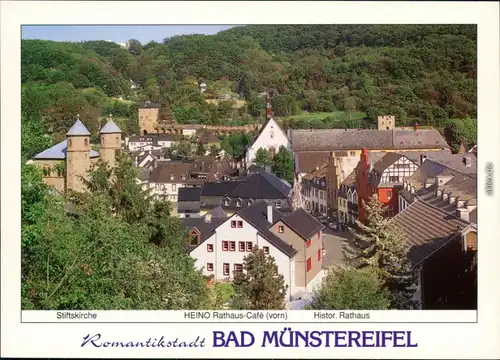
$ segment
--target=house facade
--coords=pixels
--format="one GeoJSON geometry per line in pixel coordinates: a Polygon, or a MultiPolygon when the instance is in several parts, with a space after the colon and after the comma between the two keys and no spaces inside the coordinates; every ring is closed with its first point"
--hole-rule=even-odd
{"type": "Polygon", "coordinates": [[[190,250],[190,255],[196,259],[196,266],[201,269],[206,276],[211,276],[214,281],[232,281],[235,273],[243,271],[244,257],[251,253],[252,249],[256,246],[270,256],[274,257],[279,273],[283,275],[287,291],[287,300],[292,299],[305,290],[312,291],[311,286],[319,281],[322,277],[322,232],[323,226],[303,210],[293,213],[287,217],[270,205],[264,202],[259,202],[228,217],[209,214],[203,218],[197,219],[185,219],[185,224],[191,237],[190,250]],[[297,221],[301,223],[300,228],[296,227],[297,221]],[[294,225],[290,226],[293,221],[294,225]]]}
{"type": "Polygon", "coordinates": [[[247,149],[246,156],[246,163],[247,167],[254,164],[257,151],[262,148],[268,151],[272,159],[277,152],[278,152],[280,147],[284,146],[287,150],[291,151],[291,146],[290,141],[286,133],[281,128],[277,122],[271,117],[261,129],[251,146],[247,149]]]}
{"type": "Polygon", "coordinates": [[[327,196],[327,172],[328,168],[325,163],[323,166],[305,175],[302,179],[302,195],[305,208],[310,211],[316,213],[326,216],[328,211],[327,196]]]}
{"type": "Polygon", "coordinates": [[[150,150],[157,150],[165,148],[169,148],[176,142],[171,134],[150,134],[146,135],[138,136],[132,136],[125,140],[129,151],[150,150]]]}

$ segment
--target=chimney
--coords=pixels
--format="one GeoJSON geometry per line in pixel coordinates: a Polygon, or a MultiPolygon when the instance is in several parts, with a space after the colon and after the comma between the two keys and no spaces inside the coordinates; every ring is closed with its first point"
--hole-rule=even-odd
{"type": "Polygon", "coordinates": [[[470,156],[464,156],[463,159],[463,161],[465,165],[465,167],[471,167],[472,165],[470,156]]]}
{"type": "Polygon", "coordinates": [[[268,204],[267,205],[267,219],[269,223],[273,223],[273,209],[272,205],[268,204]]]}
{"type": "Polygon", "coordinates": [[[368,150],[365,148],[362,149],[361,158],[361,162],[366,165],[370,165],[369,157],[368,154],[368,150]]]}
{"type": "Polygon", "coordinates": [[[469,213],[467,209],[465,208],[458,208],[456,211],[456,216],[462,219],[462,220],[469,221],[469,213]]]}
{"type": "Polygon", "coordinates": [[[424,154],[420,155],[420,166],[426,159],[427,161],[427,155],[422,155],[424,154]]]}
{"type": "Polygon", "coordinates": [[[211,213],[207,213],[205,216],[204,221],[205,219],[205,223],[211,223],[211,215],[212,217],[211,213]]]}

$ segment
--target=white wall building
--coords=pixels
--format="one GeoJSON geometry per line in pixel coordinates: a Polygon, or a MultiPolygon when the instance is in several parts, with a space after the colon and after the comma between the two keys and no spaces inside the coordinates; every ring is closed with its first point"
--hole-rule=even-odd
{"type": "Polygon", "coordinates": [[[263,148],[270,152],[271,158],[278,152],[280,147],[283,146],[288,150],[291,151],[291,144],[289,139],[287,135],[280,127],[274,118],[270,118],[268,122],[264,125],[259,134],[251,146],[247,149],[246,158],[247,167],[254,163],[256,154],[259,149],[263,148]]]}
{"type": "Polygon", "coordinates": [[[285,285],[288,285],[288,297],[295,293],[295,283],[290,280],[295,278],[295,263],[293,257],[291,258],[280,250],[259,234],[259,230],[253,226],[237,214],[234,214],[215,229],[215,233],[197,247],[191,252],[191,256],[196,259],[196,266],[203,270],[203,274],[207,276],[213,275],[215,281],[233,280],[234,272],[242,271],[243,258],[249,254],[254,246],[257,246],[273,256],[278,267],[278,272],[284,276],[285,285]]]}

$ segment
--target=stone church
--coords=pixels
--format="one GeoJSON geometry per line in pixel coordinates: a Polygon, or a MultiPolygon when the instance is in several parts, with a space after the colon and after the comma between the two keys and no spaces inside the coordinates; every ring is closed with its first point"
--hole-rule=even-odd
{"type": "Polygon", "coordinates": [[[62,192],[69,190],[83,192],[85,188],[82,178],[86,177],[92,166],[100,159],[105,162],[111,167],[115,166],[116,155],[121,149],[121,130],[110,117],[105,125],[100,131],[100,147],[99,152],[92,149],[90,139],[91,134],[82,122],[77,115],[77,119],[66,135],[66,139],[46,150],[34,156],[29,162],[41,168],[43,172],[43,179],[46,184],[54,187],[57,191],[62,192]]]}

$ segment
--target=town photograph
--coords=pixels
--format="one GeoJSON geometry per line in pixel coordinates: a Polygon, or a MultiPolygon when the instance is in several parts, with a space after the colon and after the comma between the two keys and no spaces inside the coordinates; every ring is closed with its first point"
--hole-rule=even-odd
{"type": "Polygon", "coordinates": [[[476,24],[429,25],[393,25],[85,26],[23,26],[21,45],[21,297],[23,310],[477,310],[477,55],[476,24]]]}

